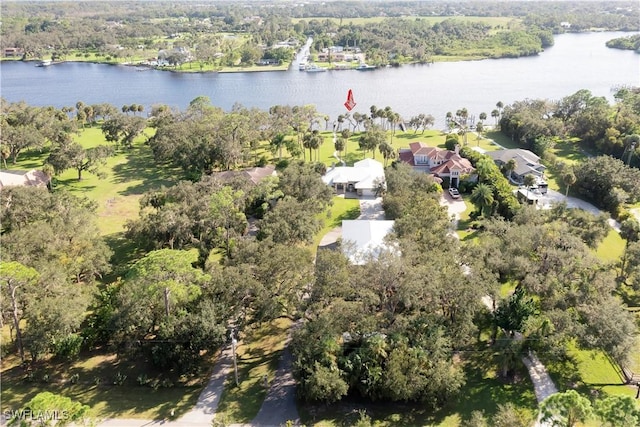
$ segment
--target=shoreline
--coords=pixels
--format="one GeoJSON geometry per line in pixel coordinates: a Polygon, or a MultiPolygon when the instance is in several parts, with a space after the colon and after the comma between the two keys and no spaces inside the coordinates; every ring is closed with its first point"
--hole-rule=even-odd
{"type": "MultiPolygon", "coordinates": [[[[193,74],[205,74],[222,73],[226,74],[239,73],[282,72],[290,71],[294,63],[293,61],[286,66],[266,66],[244,67],[226,67],[216,70],[209,69],[205,70],[172,68],[149,65],[142,63],[119,62],[86,60],[66,59],[62,60],[53,61],[46,67],[66,63],[84,63],[102,65],[132,67],[141,68],[137,71],[147,71],[149,70],[176,73],[193,74]]],[[[421,61],[409,62],[398,64],[390,64],[378,66],[377,68],[396,68],[404,66],[431,65],[436,63],[457,62],[468,62],[495,59],[505,59],[514,58],[514,56],[493,57],[489,56],[458,56],[454,55],[448,56],[439,55],[427,61],[421,61]]],[[[43,59],[28,59],[24,60],[20,58],[4,57],[0,59],[0,64],[7,62],[16,62],[33,63],[35,67],[43,59]]],[[[357,70],[356,66],[348,68],[333,68],[333,66],[328,66],[325,71],[352,71],[357,70]]],[[[537,56],[539,53],[517,56],[522,58],[533,56],[537,56]]]]}

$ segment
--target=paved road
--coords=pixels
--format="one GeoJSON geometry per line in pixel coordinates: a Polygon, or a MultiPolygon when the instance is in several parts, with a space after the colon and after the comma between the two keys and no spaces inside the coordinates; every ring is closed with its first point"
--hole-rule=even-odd
{"type": "Polygon", "coordinates": [[[251,423],[252,426],[268,427],[275,426],[284,426],[289,420],[295,425],[299,425],[299,416],[297,411],[295,393],[296,384],[292,374],[293,357],[290,351],[287,342],[287,346],[281,356],[275,378],[270,385],[270,388],[264,401],[257,415],[251,423]]]}

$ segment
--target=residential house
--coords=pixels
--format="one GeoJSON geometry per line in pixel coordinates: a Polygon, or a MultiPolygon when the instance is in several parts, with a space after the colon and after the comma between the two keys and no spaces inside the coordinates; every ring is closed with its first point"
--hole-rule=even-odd
{"type": "Polygon", "coordinates": [[[342,251],[352,264],[357,265],[362,265],[372,258],[376,259],[383,251],[398,252],[398,248],[385,240],[386,236],[392,231],[395,221],[391,220],[342,220],[342,251]]]}
{"type": "Polygon", "coordinates": [[[24,52],[25,51],[21,48],[12,47],[9,47],[5,48],[3,53],[4,57],[19,57],[23,56],[24,52]]]}
{"type": "Polygon", "coordinates": [[[214,173],[213,175],[224,181],[229,181],[239,177],[247,179],[256,185],[269,176],[278,176],[274,165],[268,165],[264,167],[257,167],[241,170],[233,170],[214,173]]]}
{"type": "Polygon", "coordinates": [[[0,171],[0,189],[7,187],[20,186],[24,186],[47,187],[50,178],[42,171],[33,169],[29,171],[24,171],[6,170],[0,171]]]}
{"type": "Polygon", "coordinates": [[[426,172],[431,174],[435,177],[441,179],[448,178],[451,186],[457,188],[463,176],[473,174],[475,170],[469,160],[459,155],[459,145],[454,151],[428,146],[420,141],[409,144],[409,148],[401,148],[398,153],[400,161],[410,164],[414,169],[426,172]]]}
{"type": "Polygon", "coordinates": [[[341,46],[334,46],[322,49],[317,55],[317,61],[320,62],[350,62],[355,61],[364,62],[365,58],[364,54],[358,52],[350,49],[348,50],[341,46]]]}
{"type": "Polygon", "coordinates": [[[515,160],[515,169],[511,173],[510,179],[516,183],[520,184],[524,183],[524,177],[527,175],[533,175],[536,179],[537,186],[546,194],[547,184],[544,180],[544,172],[547,168],[540,163],[540,157],[528,150],[524,149],[506,149],[486,153],[500,168],[511,160],[515,160]]]}
{"type": "Polygon", "coordinates": [[[368,158],[355,163],[353,166],[334,166],[328,170],[322,178],[323,182],[328,185],[332,186],[336,192],[356,192],[358,196],[376,196],[380,187],[385,185],[384,167],[381,163],[372,159],[368,158]]]}

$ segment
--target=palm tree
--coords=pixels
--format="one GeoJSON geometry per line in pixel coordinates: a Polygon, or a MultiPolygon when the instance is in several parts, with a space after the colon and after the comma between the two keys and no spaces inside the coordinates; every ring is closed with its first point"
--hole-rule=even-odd
{"type": "Polygon", "coordinates": [[[51,188],[52,183],[51,183],[53,175],[55,174],[55,170],[53,166],[49,163],[45,163],[41,169],[47,178],[47,186],[50,190],[51,188]]]}
{"type": "Polygon", "coordinates": [[[278,160],[282,160],[282,148],[285,144],[285,135],[281,133],[277,133],[271,140],[270,143],[272,150],[276,151],[277,149],[278,153],[278,160]]]}
{"type": "Polygon", "coordinates": [[[508,179],[510,177],[512,172],[517,168],[517,163],[515,159],[510,159],[504,166],[505,175],[508,179]]]}
{"type": "Polygon", "coordinates": [[[334,147],[337,152],[340,153],[344,150],[345,150],[346,146],[345,139],[341,137],[337,137],[334,144],[334,147]]]}
{"type": "Polygon", "coordinates": [[[382,142],[378,147],[379,152],[380,151],[383,156],[384,160],[384,165],[386,168],[388,161],[389,158],[395,158],[396,152],[391,144],[385,141],[386,142],[382,142]]]}
{"type": "Polygon", "coordinates": [[[527,174],[524,178],[524,185],[526,186],[527,192],[527,199],[529,195],[529,190],[531,186],[533,186],[536,182],[536,178],[535,176],[531,174],[527,174]]]}
{"type": "Polygon", "coordinates": [[[492,109],[491,115],[495,120],[495,124],[497,127],[498,121],[498,117],[499,119],[500,114],[499,110],[495,109],[493,111],[492,109]]]}
{"type": "Polygon", "coordinates": [[[312,150],[317,150],[317,155],[316,160],[319,161],[319,149],[322,144],[325,141],[317,130],[312,131],[307,133],[303,136],[303,144],[304,148],[308,148],[310,153],[310,161],[313,161],[312,154],[312,150]]]}
{"type": "Polygon", "coordinates": [[[494,166],[493,160],[487,156],[480,158],[476,165],[476,169],[481,182],[488,181],[488,179],[494,166]]]}
{"type": "Polygon", "coordinates": [[[565,173],[563,177],[563,181],[566,186],[566,191],[565,196],[568,196],[568,194],[570,186],[576,183],[577,179],[573,171],[568,171],[570,172],[565,173]]]}
{"type": "Polygon", "coordinates": [[[490,185],[484,184],[480,183],[482,184],[478,184],[471,194],[470,201],[476,206],[478,214],[484,216],[488,208],[492,207],[494,202],[493,189],[490,185]]]}
{"type": "Polygon", "coordinates": [[[482,133],[484,129],[484,126],[482,121],[480,121],[476,124],[477,140],[477,144],[479,147],[479,142],[482,137],[482,133]]]}
{"type": "Polygon", "coordinates": [[[451,121],[453,116],[451,112],[450,111],[446,113],[445,120],[448,125],[451,121]]]}

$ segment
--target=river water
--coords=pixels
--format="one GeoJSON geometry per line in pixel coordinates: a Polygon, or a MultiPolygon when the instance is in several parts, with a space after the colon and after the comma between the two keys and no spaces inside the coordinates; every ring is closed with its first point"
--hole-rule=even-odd
{"type": "Polygon", "coordinates": [[[309,73],[299,71],[297,65],[288,71],[245,73],[177,73],[152,70],[141,71],[133,67],[68,62],[47,67],[35,67],[33,63],[3,62],[0,67],[1,96],[10,102],[23,100],[33,105],[73,106],[78,100],[88,104],[107,102],[117,106],[134,103],[144,105],[147,111],[152,104],[166,104],[184,109],[192,99],[202,95],[210,98],[213,105],[229,110],[235,103],[265,109],[277,104],[290,105],[315,104],[319,112],[334,118],[347,111],[343,105],[348,90],[352,89],[357,105],[353,111],[368,113],[371,104],[381,108],[389,106],[406,118],[421,113],[432,114],[436,119],[436,127],[444,126],[445,113],[465,107],[473,116],[485,111],[489,117],[498,100],[506,104],[528,98],[558,99],[582,89],[589,89],[595,95],[612,99],[612,88],[621,85],[640,85],[640,55],[633,52],[607,48],[604,43],[611,38],[630,35],[630,33],[601,32],[555,36],[555,45],[535,57],[412,65],[365,72],[350,70],[309,73]]]}

